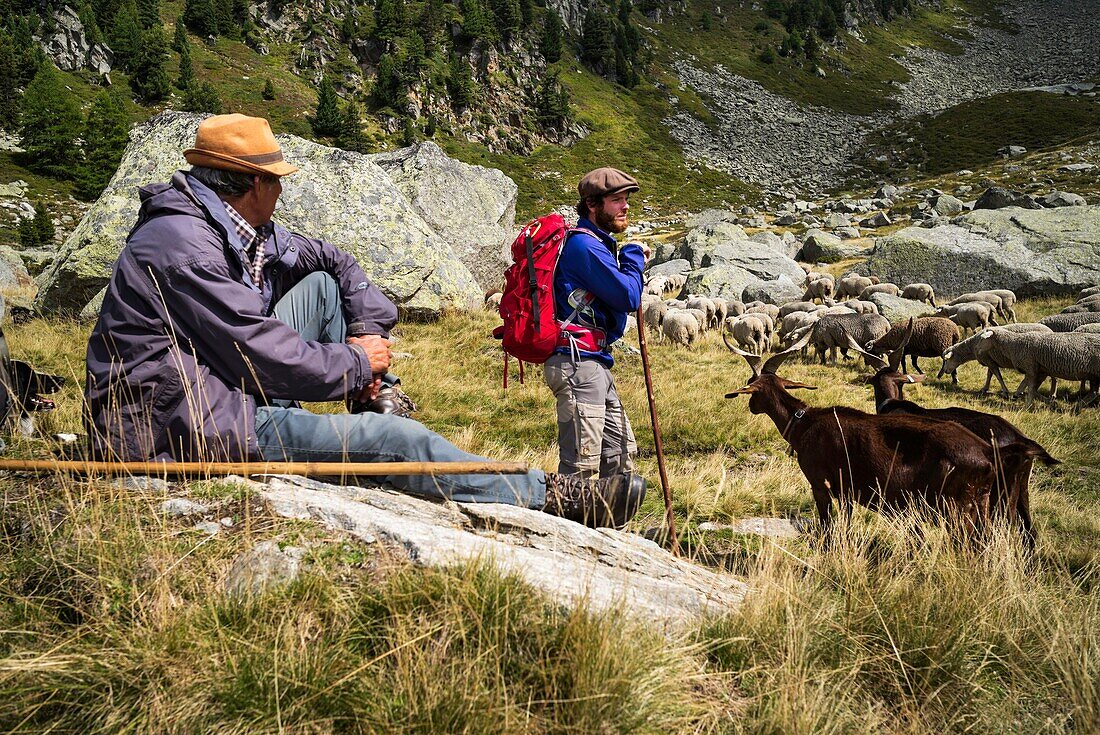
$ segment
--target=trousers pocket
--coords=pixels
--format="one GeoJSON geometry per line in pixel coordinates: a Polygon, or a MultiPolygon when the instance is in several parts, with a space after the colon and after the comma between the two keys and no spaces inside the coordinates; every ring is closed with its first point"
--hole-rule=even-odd
{"type": "Polygon", "coordinates": [[[601,404],[576,403],[576,426],[578,441],[578,454],[583,457],[599,457],[603,440],[606,411],[606,406],[601,404]]]}

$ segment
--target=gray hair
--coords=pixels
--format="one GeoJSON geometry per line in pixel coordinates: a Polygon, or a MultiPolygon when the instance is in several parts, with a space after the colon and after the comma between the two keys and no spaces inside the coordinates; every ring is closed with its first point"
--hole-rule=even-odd
{"type": "MultiPolygon", "coordinates": [[[[253,183],[253,178],[257,175],[202,166],[194,166],[187,172],[220,196],[239,197],[251,190],[253,183]]],[[[278,178],[274,176],[259,174],[263,179],[278,178]]]]}

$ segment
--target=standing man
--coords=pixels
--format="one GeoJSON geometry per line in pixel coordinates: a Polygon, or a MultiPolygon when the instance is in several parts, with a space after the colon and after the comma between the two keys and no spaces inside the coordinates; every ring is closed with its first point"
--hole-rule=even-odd
{"type": "MultiPolygon", "coordinates": [[[[353,257],[324,241],[288,231],[270,220],[282,190],[281,178],[298,170],[286,162],[266,120],[234,114],[209,117],[200,124],[194,146],[183,152],[192,169],[175,172],[170,183],[143,187],[138,219],[115,266],[87,351],[86,417],[94,455],[122,461],[480,461],[415,421],[390,412],[317,415],[298,407],[297,401],[347,401],[352,405],[376,401],[390,365],[389,332],[398,319],[395,305],[369,280],[353,257]]],[[[415,494],[468,502],[503,502],[541,509],[590,525],[622,525],[634,514],[644,492],[644,479],[625,474],[595,482],[533,470],[524,475],[389,476],[383,479],[398,489],[415,494]]]]}
{"type": "Polygon", "coordinates": [[[617,169],[606,167],[589,172],[579,181],[578,228],[569,234],[560,256],[554,282],[555,316],[566,325],[558,349],[544,365],[544,376],[557,401],[559,472],[584,477],[609,477],[633,471],[637,447],[633,432],[618,395],[610,369],[614,362],[609,346],[622,337],[629,314],[638,310],[642,291],[642,271],[650,252],[640,243],[627,243],[620,248],[611,233],[623,233],[628,225],[629,195],[640,189],[636,179],[617,169]]]}

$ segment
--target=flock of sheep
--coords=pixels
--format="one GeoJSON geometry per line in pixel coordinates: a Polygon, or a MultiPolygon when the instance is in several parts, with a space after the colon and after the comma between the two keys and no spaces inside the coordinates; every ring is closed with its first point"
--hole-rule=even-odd
{"type": "Polygon", "coordinates": [[[1049,377],[1052,381],[1051,398],[1057,397],[1057,379],[1080,382],[1082,404],[1097,400],[1100,383],[1100,285],[1083,290],[1077,303],[1034,324],[1016,324],[1015,293],[1002,289],[967,293],[938,306],[933,288],[924,282],[901,286],[851,272],[836,280],[831,274],[808,271],[803,299],[781,305],[714,298],[701,295],[682,295],[686,280],[682,275],[654,276],[646,281],[642,298],[641,317],[651,332],[675,345],[690,346],[706,331],[720,329],[726,346],[760,356],[772,350],[776,341],[780,350],[807,338],[802,353],[814,348],[816,358],[824,365],[827,354],[835,364],[838,350],[846,359],[850,349],[882,357],[898,347],[905,323],[892,325],[869,298],[878,292],[926,303],[935,310],[935,315],[916,319],[902,356],[902,370],[907,357],[919,374],[918,357],[943,359],[938,378],[948,374],[956,384],[958,367],[974,360],[988,369],[984,394],[996,377],[1006,395],[1009,391],[1000,370],[1007,368],[1021,372],[1025,378],[1014,394],[1019,397],[1026,392],[1029,403],[1039,396],[1038,388],[1049,377]]]}

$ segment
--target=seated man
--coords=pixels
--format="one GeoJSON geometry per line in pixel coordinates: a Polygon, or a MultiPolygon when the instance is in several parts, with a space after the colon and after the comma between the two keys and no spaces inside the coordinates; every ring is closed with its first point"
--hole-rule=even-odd
{"type": "MultiPolygon", "coordinates": [[[[378,413],[319,415],[302,409],[293,402],[343,400],[354,406],[376,398],[390,364],[388,334],[398,318],[396,308],[368,279],[353,257],[326,242],[290,232],[270,220],[282,190],[280,178],[298,170],[286,162],[266,120],[234,114],[210,117],[199,126],[194,147],[183,152],[193,169],[175,172],[170,183],[143,187],[138,218],[117,261],[87,351],[86,419],[95,456],[122,461],[481,461],[410,418],[378,413]]],[[[630,473],[592,482],[533,470],[523,475],[392,476],[381,478],[405,492],[469,502],[503,502],[541,509],[591,525],[621,525],[633,515],[644,496],[645,480],[630,473]]]]}

